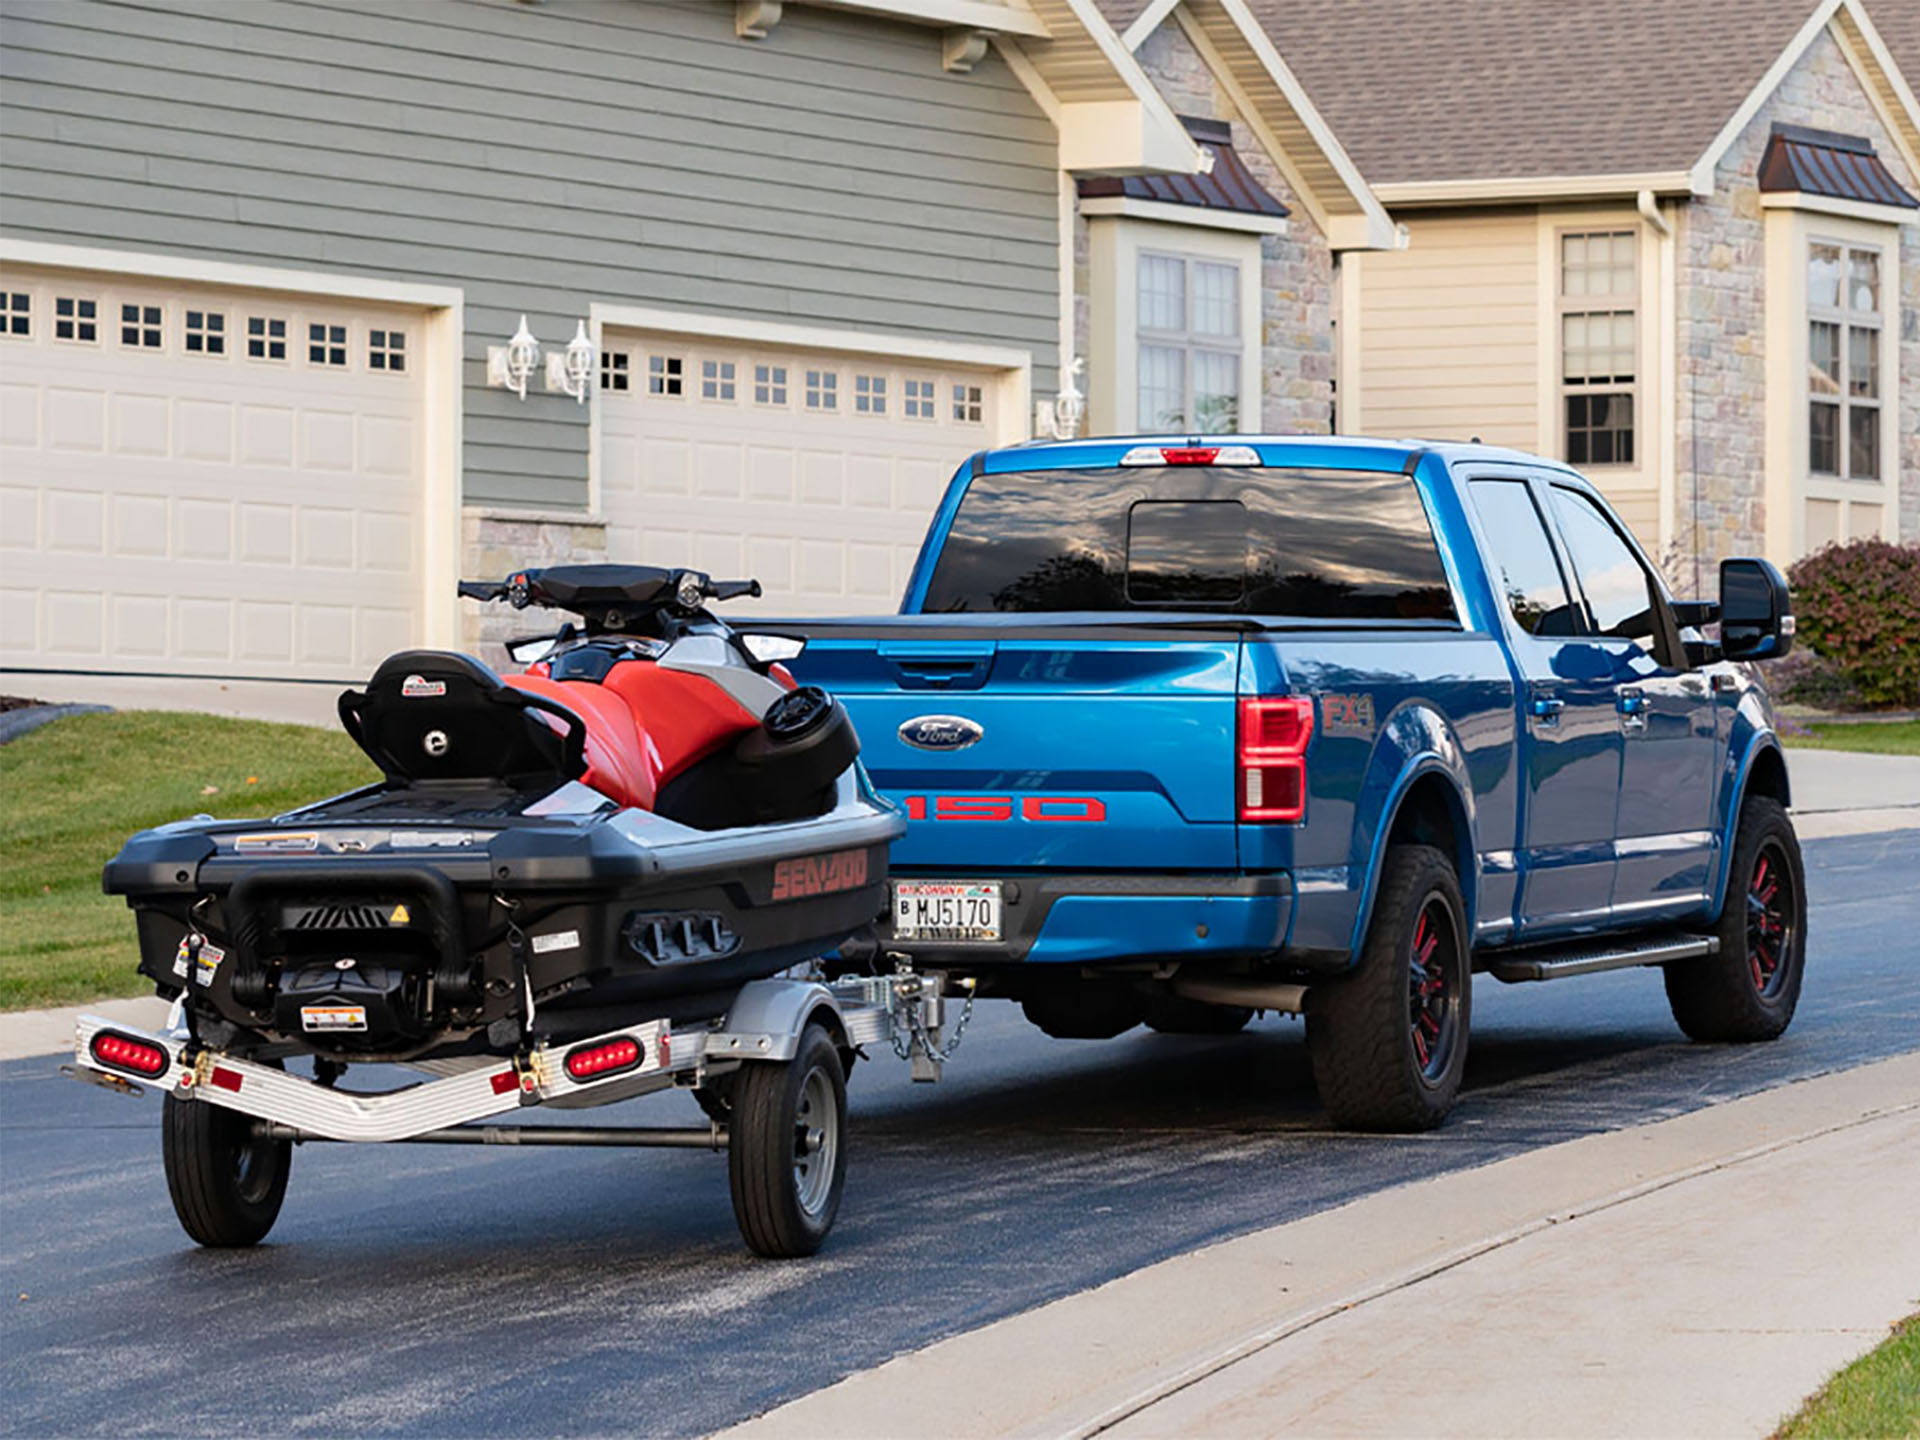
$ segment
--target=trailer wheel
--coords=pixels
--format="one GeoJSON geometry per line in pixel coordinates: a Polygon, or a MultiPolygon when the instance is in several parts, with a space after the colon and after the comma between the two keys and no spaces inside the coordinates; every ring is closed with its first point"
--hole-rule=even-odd
{"type": "Polygon", "coordinates": [[[846,1088],[838,1050],[823,1026],[807,1024],[793,1059],[783,1063],[749,1063],[738,1072],[731,1090],[729,1172],[734,1211],[742,1235],[753,1252],[772,1259],[806,1256],[818,1249],[833,1224],[843,1191],[846,1161],[846,1088]]]}
{"type": "Polygon", "coordinates": [[[171,1198],[182,1227],[200,1245],[219,1248],[243,1247],[257,1244],[271,1230],[283,1203],[290,1170],[292,1143],[257,1138],[254,1118],[215,1104],[169,1094],[165,1098],[162,1133],[163,1162],[171,1198]]]}
{"type": "Polygon", "coordinates": [[[1409,844],[1388,847],[1376,903],[1359,962],[1351,974],[1315,985],[1307,1008],[1307,1035],[1318,1094],[1336,1124],[1349,1129],[1415,1133],[1441,1124],[1457,1097],[1465,1065],[1470,1007],[1470,957],[1458,880],[1452,863],[1435,847],[1409,844]]]}
{"type": "Polygon", "coordinates": [[[1744,1043],[1772,1040],[1782,1033],[1793,1018],[1804,972],[1807,924],[1803,862],[1791,819],[1777,800],[1755,794],[1744,803],[1734,840],[1727,897],[1714,933],[1721,943],[1716,955],[1671,963],[1663,967],[1666,991],[1676,1023],[1693,1040],[1744,1043]]]}

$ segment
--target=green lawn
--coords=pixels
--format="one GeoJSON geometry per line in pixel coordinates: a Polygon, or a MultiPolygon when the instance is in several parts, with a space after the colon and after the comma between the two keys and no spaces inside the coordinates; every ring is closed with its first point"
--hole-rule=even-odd
{"type": "Polygon", "coordinates": [[[204,811],[234,819],[266,816],[379,778],[351,740],[338,731],[182,713],[130,712],[67,717],[0,747],[0,1009],[76,1003],[103,997],[152,993],[150,984],[136,974],[135,924],[123,901],[100,894],[100,869],[132,832],[204,811]]]}
{"type": "Polygon", "coordinates": [[[1839,1373],[1775,1434],[1774,1440],[1885,1440],[1912,1440],[1920,1435],[1920,1314],[1901,1323],[1886,1342],[1839,1373]]]}
{"type": "Polygon", "coordinates": [[[1846,723],[1810,722],[1782,735],[1788,746],[1920,756],[1920,720],[1883,722],[1866,721],[1846,723]]]}

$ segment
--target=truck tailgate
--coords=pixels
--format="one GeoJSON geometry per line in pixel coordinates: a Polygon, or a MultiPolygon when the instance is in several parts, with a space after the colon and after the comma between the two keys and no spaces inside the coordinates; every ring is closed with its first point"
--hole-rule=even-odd
{"type": "Polygon", "coordinates": [[[895,620],[796,626],[811,636],[808,651],[791,667],[802,682],[822,685],[847,704],[861,739],[863,759],[877,788],[909,814],[908,835],[893,848],[893,866],[910,871],[994,874],[1033,867],[1074,871],[1229,871],[1235,867],[1235,695],[1241,637],[1230,631],[1190,634],[1118,624],[1065,629],[1043,625],[968,627],[963,635],[895,620]]]}

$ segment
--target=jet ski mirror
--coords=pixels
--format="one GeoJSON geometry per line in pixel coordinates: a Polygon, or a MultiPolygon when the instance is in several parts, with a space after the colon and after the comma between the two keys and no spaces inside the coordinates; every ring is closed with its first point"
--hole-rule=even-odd
{"type": "Polygon", "coordinates": [[[755,662],[762,666],[798,658],[807,646],[806,638],[762,633],[749,633],[738,636],[739,642],[755,662]]]}
{"type": "Polygon", "coordinates": [[[505,642],[505,648],[512,659],[518,664],[530,664],[545,658],[558,647],[561,637],[556,635],[517,638],[505,642]]]}

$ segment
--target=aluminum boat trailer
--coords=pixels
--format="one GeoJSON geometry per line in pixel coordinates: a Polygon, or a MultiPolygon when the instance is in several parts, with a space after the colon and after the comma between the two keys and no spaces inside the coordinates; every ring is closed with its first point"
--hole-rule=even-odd
{"type": "Polygon", "coordinates": [[[891,975],[836,980],[773,978],[742,985],[724,1016],[708,1025],[677,1029],[659,1018],[562,1044],[540,1043],[513,1057],[483,1055],[416,1061],[406,1067],[430,1077],[378,1093],[340,1088],[344,1066],[320,1060],[313,1079],[288,1073],[275,1059],[247,1059],[195,1044],[177,1005],[165,1031],[150,1032],[87,1015],[78,1022],[72,1075],[134,1097],[150,1085],[165,1095],[163,1154],[175,1208],[188,1232],[204,1245],[247,1245],[266,1235],[284,1197],[291,1147],[311,1142],[617,1146],[726,1150],[736,1219],[751,1249],[773,1258],[809,1254],[824,1240],[839,1206],[846,1165],[845,1069],[867,1047],[887,1046],[912,1064],[915,1080],[937,1081],[965,1026],[973,998],[950,1027],[942,976],[918,974],[903,964],[891,975]],[[674,1089],[690,1090],[710,1119],[705,1128],[477,1124],[532,1108],[571,1110],[602,1106],[674,1089]]]}

